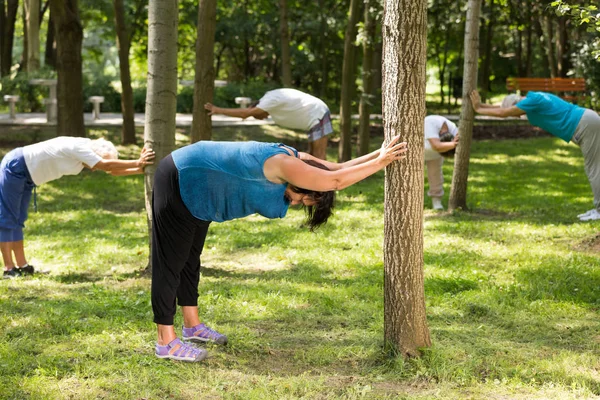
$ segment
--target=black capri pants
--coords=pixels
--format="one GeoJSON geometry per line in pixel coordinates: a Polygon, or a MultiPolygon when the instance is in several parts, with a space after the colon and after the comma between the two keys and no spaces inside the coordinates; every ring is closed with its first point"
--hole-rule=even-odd
{"type": "Polygon", "coordinates": [[[200,274],[200,257],[204,244],[210,222],[197,219],[190,212],[182,201],[180,193],[178,172],[170,154],[159,163],[155,173],[152,200],[153,215],[151,252],[152,256],[152,276],[151,299],[155,323],[163,325],[173,325],[176,311],[176,303],[181,306],[197,306],[198,300],[198,286],[200,274]]]}

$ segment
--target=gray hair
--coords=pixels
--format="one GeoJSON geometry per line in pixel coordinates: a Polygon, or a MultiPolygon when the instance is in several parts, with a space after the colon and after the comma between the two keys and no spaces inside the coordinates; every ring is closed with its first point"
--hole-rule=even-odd
{"type": "Polygon", "coordinates": [[[118,159],[118,152],[113,143],[102,138],[98,139],[92,140],[90,144],[91,149],[99,156],[104,159],[118,159]]]}
{"type": "Polygon", "coordinates": [[[519,95],[515,94],[508,94],[503,100],[501,106],[503,108],[509,108],[517,104],[523,98],[519,95]]]}

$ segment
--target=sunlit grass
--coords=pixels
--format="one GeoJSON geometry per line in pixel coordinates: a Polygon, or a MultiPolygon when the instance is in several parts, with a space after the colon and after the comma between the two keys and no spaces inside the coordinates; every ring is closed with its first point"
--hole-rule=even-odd
{"type": "MultiPolygon", "coordinates": [[[[49,274],[0,282],[0,397],[9,399],[100,398],[352,399],[443,398],[577,399],[600,397],[599,255],[586,245],[598,234],[599,222],[580,223],[575,215],[592,207],[591,190],[583,172],[583,163],[579,148],[549,138],[473,143],[469,185],[469,212],[445,213],[425,209],[424,232],[425,292],[433,346],[416,360],[389,359],[383,354],[383,173],[339,193],[335,216],[328,225],[314,235],[302,227],[303,213],[292,209],[284,220],[268,220],[256,216],[211,226],[204,251],[199,303],[202,318],[229,336],[230,344],[224,348],[209,345],[210,359],[196,366],[156,359],[152,354],[155,335],[149,298],[150,278],[144,274],[148,252],[142,177],[115,178],[99,172],[87,172],[43,185],[38,191],[38,213],[31,211],[26,229],[27,249],[33,262],[49,274]]],[[[215,138],[285,141],[302,149],[305,143],[293,132],[270,126],[214,129],[215,138]]],[[[136,157],[138,146],[119,147],[123,156],[136,157]]],[[[116,140],[116,131],[96,130],[91,134],[116,140]]],[[[444,164],[447,193],[453,163],[444,164]]],[[[178,131],[178,143],[186,143],[185,131],[178,131]]]]}

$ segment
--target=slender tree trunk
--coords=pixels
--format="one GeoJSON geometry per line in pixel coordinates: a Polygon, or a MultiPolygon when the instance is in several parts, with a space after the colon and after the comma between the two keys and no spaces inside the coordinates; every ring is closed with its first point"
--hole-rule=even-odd
{"type": "Polygon", "coordinates": [[[56,69],[56,51],[55,32],[53,14],[49,12],[48,26],[46,40],[44,56],[45,65],[56,69]]]}
{"type": "Polygon", "coordinates": [[[58,79],[57,88],[58,107],[57,114],[57,131],[62,135],[85,137],[85,132],[83,115],[82,68],[82,60],[81,56],[83,35],[83,28],[80,21],[78,4],[78,0],[50,0],[50,9],[54,17],[57,46],[57,75],[58,79]]]}
{"type": "MultiPolygon", "coordinates": [[[[2,37],[0,37],[1,50],[0,63],[0,77],[3,76],[8,75],[12,66],[12,55],[16,20],[18,11],[18,0],[2,0],[6,5],[6,12],[4,22],[4,27],[0,32],[2,37]]],[[[2,9],[2,13],[4,13],[4,6],[2,9]]]]}
{"type": "Polygon", "coordinates": [[[40,0],[24,0],[24,8],[27,25],[27,40],[28,44],[26,56],[27,58],[27,72],[30,73],[37,71],[40,67],[40,47],[39,32],[40,10],[40,0]]]}
{"type": "Polygon", "coordinates": [[[215,72],[214,65],[214,43],[216,27],[216,18],[217,0],[200,0],[198,11],[198,29],[196,45],[196,60],[194,93],[193,116],[191,135],[191,139],[192,143],[201,140],[210,140],[212,135],[212,128],[211,117],[204,108],[204,104],[213,101],[215,72]]]}
{"type": "Polygon", "coordinates": [[[357,28],[360,0],[350,0],[349,20],[346,30],[345,37],[344,54],[342,70],[341,96],[340,105],[340,137],[338,158],[339,162],[348,161],[352,155],[351,140],[351,129],[352,99],[355,92],[356,65],[355,64],[355,44],[357,28]]]}
{"type": "Polygon", "coordinates": [[[474,111],[468,95],[477,88],[477,79],[478,57],[479,40],[478,36],[479,30],[479,19],[481,4],[481,0],[469,0],[468,4],[464,38],[465,58],[464,62],[462,102],[459,129],[460,140],[456,152],[454,169],[449,202],[449,210],[461,209],[467,209],[467,189],[472,131],[474,120],[474,111]]]}
{"type": "MultiPolygon", "coordinates": [[[[28,68],[27,65],[28,57],[27,59],[29,45],[28,44],[29,39],[28,36],[28,25],[25,11],[23,11],[21,16],[23,31],[23,51],[21,55],[21,60],[19,64],[19,72],[26,72],[28,68]]],[[[23,8],[25,8],[25,4],[23,4],[23,8]]]]}
{"type": "Polygon", "coordinates": [[[412,357],[420,355],[419,348],[431,346],[431,341],[426,319],[423,267],[423,204],[424,200],[423,153],[424,141],[423,122],[425,115],[426,55],[427,33],[427,0],[384,0],[383,41],[383,96],[384,128],[386,142],[399,133],[401,141],[407,141],[409,150],[406,159],[386,167],[385,188],[384,277],[384,327],[386,348],[395,354],[412,357]]]}
{"type": "Polygon", "coordinates": [[[559,21],[558,28],[558,39],[557,43],[558,63],[558,77],[567,77],[567,75],[571,66],[569,57],[570,55],[570,50],[568,33],[567,26],[568,22],[566,17],[561,17],[557,20],[559,21]]]}
{"type": "Polygon", "coordinates": [[[324,0],[318,0],[319,8],[320,12],[319,17],[320,36],[319,41],[319,49],[321,68],[320,67],[321,79],[319,90],[319,97],[323,98],[327,96],[328,90],[328,82],[329,74],[327,52],[328,45],[327,41],[328,39],[327,35],[328,31],[326,10],[324,0]]]}
{"type": "Polygon", "coordinates": [[[288,19],[287,0],[279,0],[280,22],[281,59],[282,71],[282,83],[284,87],[291,87],[292,85],[291,63],[290,52],[290,37],[288,19]]]}
{"type": "MultiPolygon", "coordinates": [[[[150,243],[151,247],[152,213],[152,204],[151,204],[154,174],[159,161],[169,154],[175,147],[176,98],[177,94],[177,54],[178,0],[153,0],[148,3],[148,71],[144,141],[145,146],[155,150],[156,156],[154,164],[145,168],[145,193],[150,243]]],[[[150,251],[148,269],[151,269],[152,261],[150,251]]]]}
{"type": "Polygon", "coordinates": [[[130,32],[125,17],[125,10],[123,0],[113,0],[113,4],[115,15],[115,21],[117,45],[119,56],[120,79],[122,88],[121,101],[121,107],[123,119],[123,123],[121,133],[121,140],[122,144],[136,144],[133,97],[133,91],[131,83],[131,78],[129,58],[130,46],[130,32]]]}
{"type": "Polygon", "coordinates": [[[482,80],[480,93],[483,102],[487,99],[487,94],[490,89],[490,75],[493,40],[493,36],[495,20],[494,4],[495,0],[490,0],[489,5],[489,18],[486,25],[485,30],[484,56],[482,64],[482,71],[481,76],[482,80]]]}
{"type": "Polygon", "coordinates": [[[525,74],[524,76],[528,77],[531,75],[532,67],[532,58],[533,60],[532,48],[533,28],[534,30],[532,14],[530,8],[528,8],[527,15],[527,20],[528,22],[526,26],[526,55],[525,64],[524,68],[525,74]]]}
{"type": "Polygon", "coordinates": [[[362,91],[359,108],[358,150],[359,155],[369,154],[370,136],[370,116],[372,101],[374,97],[373,90],[373,60],[374,46],[376,38],[376,19],[374,13],[376,12],[377,0],[365,0],[364,5],[364,36],[363,43],[362,80],[362,91]]]}
{"type": "Polygon", "coordinates": [[[543,27],[544,41],[544,46],[549,67],[551,77],[554,78],[558,76],[558,70],[555,56],[553,26],[553,19],[546,15],[541,17],[541,26],[543,27]]]}

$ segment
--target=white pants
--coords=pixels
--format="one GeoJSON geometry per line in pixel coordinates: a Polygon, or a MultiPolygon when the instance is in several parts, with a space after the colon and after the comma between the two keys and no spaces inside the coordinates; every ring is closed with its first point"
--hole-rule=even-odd
{"type": "Polygon", "coordinates": [[[441,157],[431,160],[425,161],[427,172],[429,186],[429,190],[426,194],[430,197],[441,197],[444,195],[443,182],[443,173],[442,169],[444,158],[440,156],[441,157]]]}

